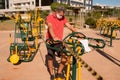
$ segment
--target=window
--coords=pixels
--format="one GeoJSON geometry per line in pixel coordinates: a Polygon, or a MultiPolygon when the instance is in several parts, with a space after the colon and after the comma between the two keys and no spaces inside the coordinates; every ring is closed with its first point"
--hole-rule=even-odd
{"type": "Polygon", "coordinates": [[[1,0],[0,3],[0,9],[5,9],[5,0],[1,0]]]}
{"type": "Polygon", "coordinates": [[[55,0],[41,0],[41,5],[44,6],[50,6],[53,2],[55,0]]]}
{"type": "Polygon", "coordinates": [[[39,0],[36,0],[36,6],[39,6],[39,0]]]}

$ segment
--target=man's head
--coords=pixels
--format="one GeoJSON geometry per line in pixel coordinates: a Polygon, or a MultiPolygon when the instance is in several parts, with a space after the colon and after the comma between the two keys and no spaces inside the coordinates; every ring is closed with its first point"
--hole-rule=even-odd
{"type": "Polygon", "coordinates": [[[58,19],[62,19],[64,17],[65,9],[63,6],[59,6],[55,9],[56,15],[56,16],[58,19]]]}

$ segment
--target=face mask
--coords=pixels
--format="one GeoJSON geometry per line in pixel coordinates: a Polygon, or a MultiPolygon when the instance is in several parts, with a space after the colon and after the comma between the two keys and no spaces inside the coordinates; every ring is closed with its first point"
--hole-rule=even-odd
{"type": "Polygon", "coordinates": [[[63,19],[61,18],[63,17],[58,14],[56,14],[56,15],[58,19],[63,19]]]}

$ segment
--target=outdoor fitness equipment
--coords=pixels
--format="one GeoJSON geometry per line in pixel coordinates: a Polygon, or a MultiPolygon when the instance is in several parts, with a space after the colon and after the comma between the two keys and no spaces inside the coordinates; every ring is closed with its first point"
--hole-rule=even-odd
{"type": "MultiPolygon", "coordinates": [[[[110,46],[112,46],[112,39],[113,41],[112,35],[114,35],[114,33],[117,37],[117,31],[119,30],[120,33],[120,27],[111,27],[111,31],[110,40],[110,46]]],[[[120,40],[120,37],[117,38],[116,36],[115,39],[120,40]]]]}
{"type": "Polygon", "coordinates": [[[119,40],[120,38],[120,36],[119,38],[117,34],[118,32],[119,30],[120,32],[120,27],[115,26],[113,27],[107,27],[103,26],[105,27],[101,27],[100,32],[100,34],[106,37],[109,37],[110,39],[110,46],[112,46],[112,40],[114,39],[119,40]]]}
{"type": "Polygon", "coordinates": [[[16,18],[13,18],[7,15],[7,17],[9,17],[15,21],[14,39],[14,41],[12,41],[12,37],[10,33],[10,54],[8,58],[8,62],[9,61],[13,64],[17,64],[19,61],[26,62],[32,61],[37,52],[37,51],[39,47],[39,42],[38,40],[41,36],[42,38],[42,28],[43,28],[42,24],[44,24],[44,20],[40,17],[40,10],[37,8],[34,12],[30,11],[28,13],[24,14],[23,15],[18,12],[16,16],[14,17],[16,18]]]}
{"type": "Polygon", "coordinates": [[[119,20],[116,18],[111,17],[107,18],[103,18],[103,17],[99,19],[98,18],[96,25],[98,28],[99,29],[100,27],[100,35],[104,35],[102,36],[107,37],[110,39],[110,44],[109,42],[110,46],[112,46],[112,41],[116,39],[117,40],[119,40],[120,38],[119,33],[120,35],[120,20],[119,20]]]}
{"type": "MultiPolygon", "coordinates": [[[[92,43],[89,43],[89,46],[93,48],[93,49],[98,48],[96,49],[100,48],[104,48],[105,46],[105,41],[101,39],[90,38],[85,36],[83,33],[78,32],[74,32],[70,34],[63,39],[63,41],[53,41],[52,39],[48,39],[46,42],[47,49],[48,48],[50,48],[57,51],[61,51],[61,52],[66,54],[68,57],[68,61],[67,68],[66,79],[64,80],[76,80],[76,69],[79,71],[77,71],[78,73],[78,78],[77,80],[81,80],[81,60],[80,55],[81,57],[84,53],[85,55],[85,50],[83,44],[78,40],[81,39],[86,39],[91,42],[92,40],[92,43]],[[53,44],[56,43],[62,43],[64,47],[65,45],[66,49],[61,48],[63,47],[57,48],[56,48],[49,45],[53,44]],[[70,79],[70,74],[71,68],[72,66],[72,79],[70,79]],[[71,63],[72,60],[72,65],[71,63]],[[77,68],[78,66],[78,70],[77,68]]],[[[63,79],[58,78],[57,80],[61,80],[63,79]]]]}

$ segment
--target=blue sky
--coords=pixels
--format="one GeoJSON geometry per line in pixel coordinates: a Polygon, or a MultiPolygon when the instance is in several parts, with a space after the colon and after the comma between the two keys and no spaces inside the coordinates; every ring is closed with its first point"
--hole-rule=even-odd
{"type": "Polygon", "coordinates": [[[120,0],[93,0],[93,4],[99,4],[111,6],[119,6],[120,8],[120,0]]]}

